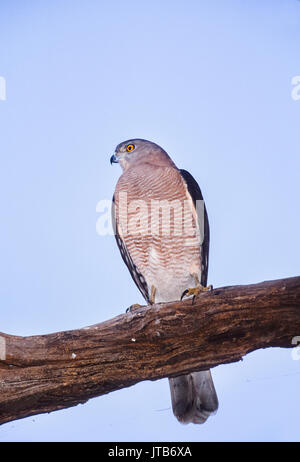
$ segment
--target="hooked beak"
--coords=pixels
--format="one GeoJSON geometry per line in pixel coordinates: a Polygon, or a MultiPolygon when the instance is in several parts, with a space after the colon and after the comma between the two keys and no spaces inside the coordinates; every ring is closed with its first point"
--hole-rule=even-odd
{"type": "Polygon", "coordinates": [[[112,164],[113,163],[117,163],[119,162],[117,157],[116,154],[113,154],[110,159],[110,163],[112,164]]]}

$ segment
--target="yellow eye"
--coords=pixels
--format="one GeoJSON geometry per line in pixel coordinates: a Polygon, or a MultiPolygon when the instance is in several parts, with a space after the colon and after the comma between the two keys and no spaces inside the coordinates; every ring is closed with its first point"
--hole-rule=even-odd
{"type": "Polygon", "coordinates": [[[129,144],[126,148],[127,152],[130,152],[134,150],[135,146],[133,144],[129,144]]]}

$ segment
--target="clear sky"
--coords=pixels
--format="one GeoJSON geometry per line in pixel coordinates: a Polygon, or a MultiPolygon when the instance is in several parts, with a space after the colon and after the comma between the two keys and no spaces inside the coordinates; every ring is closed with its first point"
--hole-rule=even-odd
{"type": "MultiPolygon", "coordinates": [[[[0,100],[0,289],[1,331],[18,335],[42,334],[81,327],[106,320],[122,312],[133,303],[144,303],[121,258],[113,236],[98,236],[96,206],[99,200],[110,199],[121,171],[118,165],[110,166],[109,159],[118,143],[132,137],[146,138],[160,144],[172,157],[178,167],[188,169],[200,184],[208,208],[211,230],[209,283],[218,286],[252,283],[300,274],[300,231],[299,196],[300,152],[299,146],[300,100],[292,97],[292,78],[300,75],[300,2],[296,0],[184,0],[148,1],[80,0],[2,0],[0,4],[0,75],[6,80],[6,100],[0,100]]],[[[51,441],[56,440],[105,441],[299,441],[300,383],[300,361],[292,360],[291,349],[270,349],[253,352],[238,363],[216,367],[212,372],[220,403],[219,412],[202,426],[180,425],[171,413],[168,381],[147,382],[100,397],[73,408],[9,423],[0,427],[0,441],[51,441]]]]}

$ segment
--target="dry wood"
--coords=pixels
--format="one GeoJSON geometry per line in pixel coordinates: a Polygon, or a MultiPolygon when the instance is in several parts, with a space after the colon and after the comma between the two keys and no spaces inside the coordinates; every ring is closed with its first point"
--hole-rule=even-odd
{"type": "Polygon", "coordinates": [[[122,314],[108,321],[81,329],[38,336],[22,337],[0,333],[0,424],[6,422],[28,416],[73,406],[92,398],[146,380],[155,380],[197,370],[204,370],[222,364],[240,360],[247,353],[260,348],[271,347],[293,347],[292,337],[300,335],[300,276],[250,285],[218,288],[209,293],[202,293],[192,304],[192,300],[142,307],[132,313],[122,314]]]}

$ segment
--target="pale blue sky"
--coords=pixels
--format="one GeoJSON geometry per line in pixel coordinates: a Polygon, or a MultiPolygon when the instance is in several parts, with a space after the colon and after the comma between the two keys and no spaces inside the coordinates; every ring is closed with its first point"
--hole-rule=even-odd
{"type": "MultiPolygon", "coordinates": [[[[300,275],[300,251],[299,182],[300,160],[299,138],[300,102],[292,99],[292,78],[300,74],[300,3],[296,0],[140,1],[2,0],[0,6],[0,75],[6,79],[7,99],[0,102],[0,204],[1,212],[0,245],[0,279],[1,331],[19,335],[40,334],[81,327],[108,319],[122,312],[131,304],[144,302],[122,261],[113,237],[96,235],[96,205],[100,199],[110,199],[121,171],[118,165],[110,166],[109,159],[117,143],[132,137],[148,138],[165,148],[179,167],[189,170],[199,182],[207,204],[211,229],[211,244],[209,282],[215,286],[253,283],[265,280],[300,275]]],[[[0,427],[0,441],[106,440],[117,441],[262,441],[300,440],[299,413],[300,361],[292,361],[291,350],[269,349],[249,354],[243,362],[216,367],[212,372],[220,403],[219,412],[202,426],[181,426],[172,415],[167,380],[143,383],[90,401],[74,408],[12,422],[0,427]]]]}

